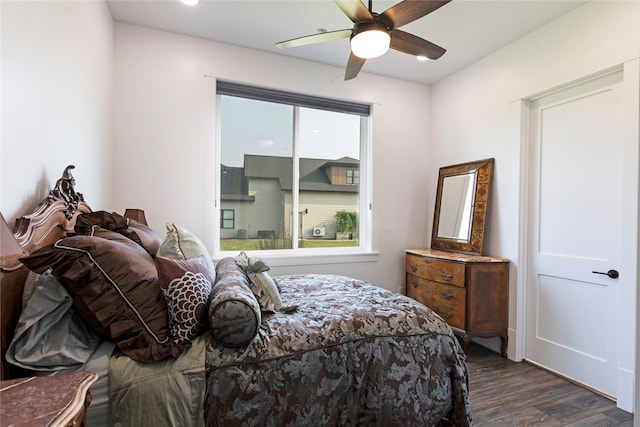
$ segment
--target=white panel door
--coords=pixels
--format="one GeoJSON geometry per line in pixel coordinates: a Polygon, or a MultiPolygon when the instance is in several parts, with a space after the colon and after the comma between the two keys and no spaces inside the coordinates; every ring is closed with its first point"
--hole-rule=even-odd
{"type": "Polygon", "coordinates": [[[529,214],[526,335],[525,358],[612,397],[616,396],[618,278],[609,277],[606,273],[612,270],[619,271],[621,238],[621,226],[623,113],[622,74],[617,73],[538,99],[531,103],[529,214]]]}

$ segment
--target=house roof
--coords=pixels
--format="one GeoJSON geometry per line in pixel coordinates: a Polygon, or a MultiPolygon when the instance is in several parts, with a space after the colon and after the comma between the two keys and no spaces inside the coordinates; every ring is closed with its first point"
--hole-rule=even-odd
{"type": "MultiPolygon", "coordinates": [[[[358,186],[350,185],[335,185],[331,183],[326,172],[327,168],[334,166],[348,166],[359,167],[359,160],[348,157],[334,160],[304,158],[300,158],[300,190],[305,191],[344,192],[359,192],[358,186]]],[[[245,155],[244,160],[244,176],[247,178],[263,178],[278,179],[282,190],[286,190],[291,191],[293,182],[293,168],[292,166],[293,158],[289,157],[245,155]]]]}

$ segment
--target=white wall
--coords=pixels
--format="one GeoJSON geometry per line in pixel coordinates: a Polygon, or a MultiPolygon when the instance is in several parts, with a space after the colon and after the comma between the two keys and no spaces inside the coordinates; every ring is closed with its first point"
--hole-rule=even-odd
{"type": "Polygon", "coordinates": [[[47,194],[68,164],[74,164],[77,168],[72,172],[77,182],[76,190],[84,194],[87,202],[98,207],[111,205],[112,84],[113,78],[113,21],[105,3],[61,1],[44,2],[4,1],[0,2],[1,25],[1,63],[0,210],[11,227],[14,218],[35,207],[47,194]]]}
{"type": "MultiPolygon", "coordinates": [[[[518,294],[522,286],[518,282],[518,274],[523,262],[519,257],[519,212],[521,164],[519,114],[518,107],[520,100],[638,58],[640,51],[640,2],[596,1],[587,4],[498,51],[432,87],[428,188],[436,185],[438,166],[491,157],[496,159],[492,202],[486,252],[490,255],[511,259],[509,317],[510,335],[509,354],[511,358],[523,356],[516,352],[522,331],[517,329],[518,317],[518,294]]],[[[634,353],[635,327],[633,323],[635,312],[635,289],[622,290],[626,303],[621,308],[631,320],[621,325],[620,332],[624,345],[620,355],[620,366],[629,371],[634,372],[634,353]]],[[[433,202],[429,200],[428,214],[433,216],[433,202]]]]}
{"type": "Polygon", "coordinates": [[[145,209],[150,226],[163,234],[165,221],[174,221],[200,236],[211,249],[219,230],[213,219],[216,154],[214,150],[216,121],[215,77],[318,95],[373,103],[373,163],[375,180],[373,189],[374,247],[380,254],[378,261],[358,264],[331,264],[277,268],[274,273],[311,271],[347,274],[396,290],[404,284],[404,250],[409,247],[425,247],[428,227],[427,201],[435,192],[425,187],[428,143],[429,90],[427,86],[361,73],[357,79],[347,82],[342,79],[344,68],[329,66],[127,24],[115,23],[114,208],[119,211],[131,206],[145,209]]]}

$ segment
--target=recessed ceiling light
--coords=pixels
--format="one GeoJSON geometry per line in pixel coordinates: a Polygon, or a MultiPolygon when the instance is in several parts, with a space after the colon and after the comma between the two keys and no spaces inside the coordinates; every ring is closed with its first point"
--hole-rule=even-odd
{"type": "Polygon", "coordinates": [[[198,4],[199,0],[180,0],[180,2],[186,5],[194,5],[198,4]]]}
{"type": "Polygon", "coordinates": [[[428,57],[420,55],[421,56],[416,56],[416,59],[419,61],[428,61],[429,59],[428,57]]]}

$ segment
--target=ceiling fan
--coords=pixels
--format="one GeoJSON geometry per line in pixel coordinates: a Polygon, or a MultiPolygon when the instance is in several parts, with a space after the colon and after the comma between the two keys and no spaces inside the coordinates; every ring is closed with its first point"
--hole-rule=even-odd
{"type": "Polygon", "coordinates": [[[452,0],[405,0],[391,7],[381,14],[372,11],[372,0],[370,0],[368,9],[360,0],[333,0],[337,5],[354,24],[353,29],[348,29],[319,33],[276,43],[277,48],[288,48],[329,41],[350,37],[351,49],[345,73],[345,80],[350,80],[357,76],[366,60],[380,56],[390,48],[407,54],[430,59],[437,59],[445,53],[445,49],[435,44],[416,36],[398,29],[400,27],[418,19],[430,13],[452,0]]]}

